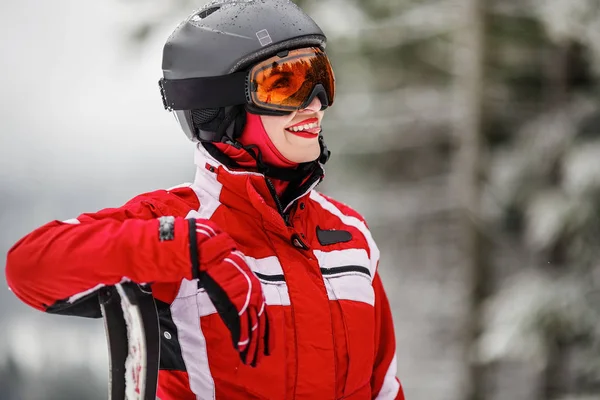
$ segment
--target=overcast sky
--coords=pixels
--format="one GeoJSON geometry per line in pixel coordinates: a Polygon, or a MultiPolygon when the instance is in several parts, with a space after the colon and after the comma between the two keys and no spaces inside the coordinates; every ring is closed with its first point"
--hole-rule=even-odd
{"type": "Polygon", "coordinates": [[[101,179],[113,171],[122,172],[125,168],[133,174],[143,170],[156,174],[164,165],[168,169],[192,165],[192,149],[169,113],[163,111],[156,83],[162,73],[160,67],[162,45],[172,27],[167,26],[137,52],[124,44],[127,15],[124,5],[111,1],[71,0],[56,0],[50,1],[20,0],[2,2],[0,6],[0,37],[1,63],[0,86],[2,90],[0,109],[0,179],[14,183],[32,180],[31,176],[38,176],[42,184],[59,184],[83,177],[101,179]]]}

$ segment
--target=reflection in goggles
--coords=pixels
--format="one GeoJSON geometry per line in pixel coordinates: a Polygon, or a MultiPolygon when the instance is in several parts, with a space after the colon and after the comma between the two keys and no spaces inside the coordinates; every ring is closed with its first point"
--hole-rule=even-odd
{"type": "Polygon", "coordinates": [[[335,87],[333,71],[326,55],[320,49],[312,48],[291,51],[283,58],[276,56],[260,63],[250,71],[250,80],[252,84],[251,97],[253,102],[258,106],[270,109],[283,110],[296,110],[306,106],[316,85],[321,84],[325,91],[329,106],[333,103],[335,87]]]}

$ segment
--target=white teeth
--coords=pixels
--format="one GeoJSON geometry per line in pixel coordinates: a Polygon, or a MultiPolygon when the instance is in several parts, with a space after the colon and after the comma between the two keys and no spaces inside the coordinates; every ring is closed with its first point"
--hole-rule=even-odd
{"type": "Polygon", "coordinates": [[[318,123],[310,123],[312,124],[308,124],[297,126],[295,126],[287,129],[295,132],[302,131],[310,129],[313,129],[318,127],[318,123]]]}

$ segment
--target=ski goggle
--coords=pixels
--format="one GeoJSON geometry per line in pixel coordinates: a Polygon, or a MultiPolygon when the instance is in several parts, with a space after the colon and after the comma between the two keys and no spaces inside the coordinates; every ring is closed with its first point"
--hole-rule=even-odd
{"type": "Polygon", "coordinates": [[[253,113],[272,115],[283,115],[305,108],[318,96],[324,109],[333,104],[335,93],[335,78],[330,62],[325,52],[318,48],[304,48],[282,52],[253,66],[247,70],[221,76],[183,79],[160,79],[159,84],[165,108],[169,110],[187,110],[213,108],[240,105],[246,105],[253,113]]]}
{"type": "Polygon", "coordinates": [[[306,48],[284,52],[261,62],[251,68],[248,77],[248,96],[254,106],[266,110],[288,112],[296,111],[305,108],[313,101],[315,97],[319,97],[323,109],[333,104],[335,93],[335,80],[333,71],[328,58],[324,52],[318,48],[306,48]]]}

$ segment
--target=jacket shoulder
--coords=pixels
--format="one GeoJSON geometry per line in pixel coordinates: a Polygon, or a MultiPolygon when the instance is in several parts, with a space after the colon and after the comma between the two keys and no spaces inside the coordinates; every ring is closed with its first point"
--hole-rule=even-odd
{"type": "Polygon", "coordinates": [[[191,184],[183,184],[167,189],[161,189],[141,194],[131,199],[127,204],[133,204],[143,202],[156,204],[160,208],[177,209],[182,207],[188,210],[191,209],[198,209],[200,205],[198,197],[194,190],[192,189],[191,184]]]}
{"type": "Polygon", "coordinates": [[[330,224],[323,224],[322,229],[330,230],[343,229],[348,231],[354,239],[336,249],[341,251],[346,245],[350,244],[356,248],[362,248],[366,250],[368,254],[371,277],[375,276],[380,255],[380,252],[363,216],[358,212],[349,206],[330,197],[313,190],[310,195],[310,199],[316,203],[325,212],[335,217],[333,218],[328,218],[324,215],[317,215],[318,221],[330,221],[330,224]],[[334,219],[337,222],[333,223],[334,219]]]}
{"type": "Polygon", "coordinates": [[[132,198],[120,207],[103,209],[97,212],[91,213],[85,213],[79,216],[75,222],[83,222],[109,218],[123,220],[131,218],[146,219],[156,218],[162,216],[174,216],[185,217],[191,209],[199,209],[199,201],[197,196],[193,189],[188,185],[181,185],[176,187],[168,189],[160,189],[140,194],[132,198]]]}
{"type": "Polygon", "coordinates": [[[157,209],[161,215],[185,216],[191,209],[197,210],[200,206],[199,199],[195,192],[191,187],[191,184],[185,184],[167,189],[161,189],[141,194],[136,196],[127,202],[124,207],[140,205],[145,205],[153,207],[157,209]]]}
{"type": "Polygon", "coordinates": [[[334,214],[340,213],[345,216],[350,217],[356,218],[364,224],[367,229],[368,227],[365,218],[357,211],[348,205],[340,201],[336,200],[331,197],[319,192],[313,190],[310,196],[311,200],[315,201],[321,205],[321,207],[334,214]]]}

